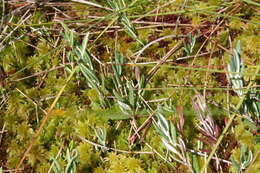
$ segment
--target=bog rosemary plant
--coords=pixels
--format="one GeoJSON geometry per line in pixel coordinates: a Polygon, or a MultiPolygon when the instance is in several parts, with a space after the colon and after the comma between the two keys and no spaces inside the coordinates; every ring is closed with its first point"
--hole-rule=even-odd
{"type": "MultiPolygon", "coordinates": [[[[89,87],[94,89],[99,93],[100,99],[101,104],[105,107],[106,103],[104,99],[104,94],[102,90],[101,89],[101,81],[98,76],[94,68],[92,61],[93,58],[87,48],[87,46],[89,38],[88,32],[85,36],[81,45],[76,41],[74,39],[74,35],[73,31],[68,28],[65,24],[61,23],[65,31],[64,33],[64,37],[67,42],[72,49],[72,51],[68,53],[68,59],[72,62],[76,63],[79,67],[80,71],[84,76],[86,80],[89,87]]],[[[68,71],[71,71],[71,68],[67,68],[68,71]]]]}
{"type": "Polygon", "coordinates": [[[113,93],[120,108],[122,112],[126,114],[127,115],[132,116],[136,114],[141,108],[145,108],[145,106],[139,96],[138,90],[134,88],[134,85],[132,81],[126,81],[123,87],[124,89],[124,95],[120,95],[119,93],[114,90],[114,92],[113,93]]]}
{"type": "Polygon", "coordinates": [[[114,55],[115,57],[113,61],[112,59],[112,67],[114,75],[113,80],[114,85],[117,92],[122,93],[122,87],[123,85],[122,81],[121,77],[122,79],[122,74],[123,70],[122,66],[124,62],[124,56],[117,51],[115,51],[115,55],[114,55]]]}
{"type": "Polygon", "coordinates": [[[126,4],[125,0],[108,0],[107,2],[109,6],[113,9],[114,13],[116,14],[118,18],[118,22],[123,26],[127,34],[131,37],[137,41],[142,45],[144,45],[142,41],[138,38],[138,35],[136,30],[130,20],[127,16],[127,13],[125,12],[127,8],[127,2],[126,4]]]}
{"type": "Polygon", "coordinates": [[[97,173],[104,172],[114,173],[135,172],[192,172],[196,173],[227,172],[248,173],[259,172],[259,143],[258,126],[260,122],[259,65],[259,16],[257,15],[259,4],[252,0],[233,1],[141,0],[107,0],[103,1],[93,0],[64,0],[41,1],[40,6],[30,1],[1,0],[0,10],[2,15],[0,21],[1,32],[0,37],[0,114],[0,173],[13,171],[30,172],[80,173],[85,172],[97,173]],[[239,39],[230,52],[227,73],[224,69],[220,70],[226,63],[220,58],[229,51],[230,43],[239,39]],[[64,148],[69,141],[73,141],[73,147],[64,148]],[[204,90],[204,98],[199,94],[199,90],[204,90]],[[59,30],[63,30],[63,37],[60,37],[59,30]],[[213,104],[207,105],[207,98],[213,104]],[[156,159],[155,154],[163,159],[156,159]],[[162,105],[160,109],[156,109],[158,105],[162,105]],[[60,25],[56,22],[65,21],[60,25]],[[57,155],[54,159],[48,157],[57,155]],[[231,88],[226,85],[229,81],[231,88]]]}
{"type": "Polygon", "coordinates": [[[120,52],[116,51],[115,50],[115,55],[114,60],[112,60],[113,77],[112,78],[114,86],[113,93],[115,97],[115,99],[123,113],[130,116],[134,115],[138,110],[140,108],[143,106],[142,102],[140,99],[139,95],[144,95],[144,90],[142,90],[145,86],[145,81],[143,76],[139,78],[138,85],[139,86],[135,86],[133,82],[125,78],[125,76],[123,79],[123,69],[124,57],[120,52]]]}
{"type": "Polygon", "coordinates": [[[195,172],[194,171],[192,167],[185,143],[183,139],[180,135],[177,135],[177,132],[175,126],[170,121],[166,120],[164,116],[159,112],[157,112],[156,117],[157,117],[157,121],[154,121],[154,126],[161,138],[163,144],[168,151],[170,151],[170,159],[171,159],[187,166],[191,172],[195,172]]]}
{"type": "Polygon", "coordinates": [[[236,47],[233,51],[233,55],[231,57],[230,62],[228,65],[229,78],[231,82],[232,86],[232,87],[237,94],[240,98],[244,95],[246,95],[246,97],[244,100],[240,109],[240,112],[249,120],[253,122],[258,123],[260,122],[260,96],[259,92],[255,91],[255,89],[250,88],[246,94],[243,89],[244,85],[243,72],[244,66],[243,62],[241,58],[241,50],[240,41],[238,41],[236,47]]]}
{"type": "Polygon", "coordinates": [[[228,72],[229,78],[232,84],[232,87],[234,90],[238,95],[238,96],[242,97],[243,93],[244,95],[243,89],[242,89],[244,85],[243,84],[243,71],[244,67],[243,62],[241,58],[241,50],[240,41],[238,41],[236,47],[233,51],[233,55],[231,57],[230,62],[228,65],[228,72]]]}
{"type": "Polygon", "coordinates": [[[248,92],[245,100],[243,104],[244,112],[248,114],[249,114],[250,118],[251,116],[252,118],[256,123],[260,123],[260,93],[256,91],[256,89],[255,88],[251,88],[248,92]]]}
{"type": "Polygon", "coordinates": [[[197,119],[199,124],[198,127],[199,131],[201,131],[203,135],[204,135],[210,138],[211,140],[216,141],[219,135],[220,135],[219,128],[215,122],[210,112],[207,107],[206,102],[206,101],[202,95],[198,94],[197,94],[193,100],[193,105],[197,113],[197,119]]]}
{"type": "Polygon", "coordinates": [[[196,36],[193,36],[190,32],[188,35],[188,41],[184,43],[184,49],[188,57],[189,56],[192,54],[194,46],[195,46],[196,42],[196,36]]]}
{"type": "Polygon", "coordinates": [[[66,156],[65,161],[66,159],[66,164],[64,168],[61,168],[60,164],[58,162],[54,157],[53,161],[54,165],[52,169],[53,169],[54,173],[76,173],[77,163],[78,153],[76,149],[75,151],[75,149],[71,151],[68,148],[66,152],[66,156]]]}
{"type": "Polygon", "coordinates": [[[101,145],[105,147],[106,145],[106,140],[107,134],[106,129],[98,127],[95,129],[95,134],[98,139],[98,141],[101,145]]]}
{"type": "Polygon", "coordinates": [[[238,163],[235,159],[232,158],[233,167],[235,167],[236,171],[236,173],[242,173],[249,165],[252,161],[253,159],[253,155],[252,151],[249,150],[246,145],[242,145],[240,148],[240,159],[238,163]]]}

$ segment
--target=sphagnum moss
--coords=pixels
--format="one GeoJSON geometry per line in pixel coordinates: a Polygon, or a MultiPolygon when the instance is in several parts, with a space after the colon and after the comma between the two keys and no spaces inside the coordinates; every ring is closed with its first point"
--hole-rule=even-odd
{"type": "Polygon", "coordinates": [[[216,1],[201,2],[181,0],[175,1],[131,0],[83,1],[79,0],[67,1],[54,1],[41,2],[21,1],[1,1],[0,36],[0,90],[1,94],[0,107],[0,172],[71,172],[117,173],[122,172],[167,172],[218,172],[251,173],[259,171],[259,116],[260,112],[259,75],[259,52],[257,48],[259,37],[258,2],[249,0],[228,2],[216,1]]]}

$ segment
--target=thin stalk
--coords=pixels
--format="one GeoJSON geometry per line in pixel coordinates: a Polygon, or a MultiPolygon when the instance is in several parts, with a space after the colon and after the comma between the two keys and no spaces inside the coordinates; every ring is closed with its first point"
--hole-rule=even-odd
{"type": "MultiPolygon", "coordinates": [[[[235,88],[230,88],[210,87],[204,88],[206,87],[199,87],[193,86],[195,87],[183,86],[175,86],[173,87],[161,87],[153,88],[149,88],[139,89],[142,90],[148,91],[163,90],[195,90],[193,89],[198,90],[202,90],[207,89],[205,90],[221,91],[239,90],[245,90],[246,92],[247,88],[239,88],[233,89],[235,88]]],[[[256,89],[256,91],[260,91],[259,89],[256,89]]]]}
{"type": "Polygon", "coordinates": [[[24,67],[13,74],[7,77],[6,79],[8,78],[12,78],[16,76],[23,71],[28,68],[39,62],[45,58],[49,56],[47,55],[51,55],[57,50],[58,50],[64,46],[62,45],[59,46],[51,50],[45,54],[37,58],[39,59],[39,60],[35,62],[29,64],[25,66],[24,67]]]}
{"type": "MultiPolygon", "coordinates": [[[[225,14],[221,14],[207,11],[209,8],[213,8],[212,7],[208,7],[206,8],[201,9],[183,10],[178,10],[178,11],[159,13],[153,14],[135,15],[129,16],[128,15],[129,19],[141,18],[145,17],[162,16],[176,14],[180,14],[191,13],[191,12],[204,14],[207,13],[211,15],[213,15],[217,17],[223,17],[228,18],[235,19],[258,25],[260,25],[260,23],[253,22],[250,20],[245,19],[238,17],[225,14]]],[[[51,25],[59,23],[59,21],[55,22],[49,22],[38,24],[23,24],[25,25],[20,24],[10,23],[10,25],[22,27],[35,27],[47,25],[51,25]]],[[[88,19],[83,19],[79,20],[70,20],[62,21],[65,23],[74,23],[87,22],[90,20],[88,19]]]]}
{"type": "Polygon", "coordinates": [[[40,134],[43,129],[43,128],[51,114],[51,113],[58,101],[65,89],[68,83],[71,79],[76,71],[77,71],[78,67],[77,65],[73,70],[70,75],[66,81],[66,82],[60,90],[55,99],[51,105],[39,128],[37,130],[30,144],[24,153],[21,159],[17,165],[16,168],[17,171],[20,168],[23,163],[23,162],[29,153],[32,148],[32,147],[36,142],[36,141],[40,134]]]}
{"type": "MultiPolygon", "coordinates": [[[[218,139],[216,144],[211,152],[204,165],[200,172],[203,173],[206,168],[207,170],[208,165],[216,151],[221,142],[228,130],[231,125],[237,114],[233,114],[229,120],[226,126],[218,139]]],[[[247,92],[252,85],[254,80],[255,80],[256,76],[256,74],[258,74],[260,70],[260,65],[258,65],[252,80],[250,82],[248,86],[247,87],[247,92]]],[[[247,95],[243,95],[243,96],[239,101],[239,102],[236,107],[236,109],[239,109],[241,106],[246,96],[247,95]]]]}
{"type": "Polygon", "coordinates": [[[251,5],[254,5],[260,7],[260,3],[255,2],[251,0],[242,0],[242,1],[247,3],[251,5]]]}
{"type": "Polygon", "coordinates": [[[250,164],[246,169],[244,173],[249,173],[249,171],[254,163],[257,159],[258,157],[259,159],[260,150],[258,150],[250,164]]]}
{"type": "Polygon", "coordinates": [[[114,148],[108,147],[102,145],[91,141],[78,135],[78,136],[82,141],[92,145],[98,148],[109,150],[111,150],[117,152],[132,154],[152,154],[153,156],[154,152],[150,151],[152,152],[148,151],[139,151],[123,150],[114,148]]]}
{"type": "Polygon", "coordinates": [[[2,28],[4,21],[5,8],[5,4],[4,0],[2,0],[2,15],[0,25],[0,31],[2,31],[2,28]]]}
{"type": "Polygon", "coordinates": [[[112,9],[101,5],[99,4],[88,1],[82,0],[70,0],[74,2],[86,4],[92,6],[103,9],[110,11],[112,11],[112,9]]]}
{"type": "Polygon", "coordinates": [[[93,48],[95,42],[109,29],[118,19],[118,17],[115,17],[108,25],[97,37],[93,42],[92,44],[93,46],[91,46],[90,50],[93,48]]]}
{"type": "MultiPolygon", "coordinates": [[[[224,70],[212,69],[204,68],[188,67],[180,66],[174,65],[176,66],[170,65],[159,64],[159,65],[156,66],[160,66],[162,68],[178,69],[189,70],[202,71],[216,73],[228,73],[224,70]]],[[[142,66],[151,67],[155,66],[152,64],[160,62],[161,61],[159,61],[155,62],[154,62],[151,64],[141,63],[129,63],[123,64],[121,65],[125,65],[142,66]]],[[[260,76],[260,74],[251,73],[239,72],[228,72],[231,74],[241,74],[245,75],[260,76]]]]}
{"type": "Polygon", "coordinates": [[[147,17],[160,16],[176,14],[185,14],[194,12],[195,13],[205,14],[205,13],[216,16],[217,17],[223,17],[233,19],[235,19],[247,22],[248,23],[257,24],[255,25],[260,25],[260,23],[253,22],[249,20],[234,16],[226,14],[222,14],[211,12],[208,10],[210,7],[206,8],[200,9],[195,9],[187,10],[189,9],[176,11],[171,12],[157,13],[153,14],[137,15],[129,16],[129,18],[147,17]]]}

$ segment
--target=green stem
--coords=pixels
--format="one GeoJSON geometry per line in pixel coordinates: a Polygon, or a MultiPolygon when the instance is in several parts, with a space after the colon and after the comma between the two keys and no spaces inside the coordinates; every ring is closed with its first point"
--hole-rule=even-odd
{"type": "MultiPolygon", "coordinates": [[[[191,67],[186,66],[188,67],[177,65],[173,66],[172,65],[160,64],[162,65],[158,65],[163,68],[177,69],[188,70],[208,72],[215,73],[228,73],[224,70],[220,70],[211,68],[212,69],[204,68],[200,68],[189,66],[191,67]]],[[[149,64],[141,63],[134,64],[132,63],[127,63],[124,65],[133,65],[143,67],[154,67],[154,64],[159,62],[154,62],[149,64]]],[[[260,76],[260,74],[251,73],[243,72],[227,72],[230,74],[238,74],[245,75],[260,76]]]]}
{"type": "Polygon", "coordinates": [[[243,2],[245,2],[251,5],[254,5],[260,7],[260,3],[255,2],[251,0],[243,0],[243,2]]]}
{"type": "MultiPolygon", "coordinates": [[[[200,172],[201,173],[203,173],[206,168],[207,170],[208,165],[216,151],[218,147],[222,141],[223,138],[227,132],[232,123],[235,118],[237,114],[233,114],[229,120],[227,124],[222,133],[218,139],[216,144],[211,152],[204,165],[200,172]]],[[[258,65],[252,80],[251,81],[247,87],[247,90],[246,91],[250,90],[248,89],[252,86],[254,79],[255,81],[256,74],[258,74],[260,70],[260,65],[258,65]]],[[[244,95],[240,100],[236,107],[236,109],[239,109],[241,106],[244,100],[246,95],[244,95]]]]}
{"type": "Polygon", "coordinates": [[[89,50],[91,50],[93,47],[95,42],[109,29],[118,19],[117,15],[108,25],[97,37],[93,42],[92,45],[89,50]]]}
{"type": "Polygon", "coordinates": [[[36,132],[30,144],[24,153],[21,159],[16,167],[17,169],[15,170],[18,170],[21,166],[23,163],[25,159],[28,155],[30,151],[32,148],[32,147],[36,142],[36,141],[40,134],[43,129],[43,128],[51,114],[51,113],[58,101],[65,89],[68,83],[71,79],[76,71],[77,71],[78,67],[76,66],[73,70],[70,75],[66,81],[66,82],[60,90],[55,99],[51,105],[49,109],[40,126],[36,132]]]}

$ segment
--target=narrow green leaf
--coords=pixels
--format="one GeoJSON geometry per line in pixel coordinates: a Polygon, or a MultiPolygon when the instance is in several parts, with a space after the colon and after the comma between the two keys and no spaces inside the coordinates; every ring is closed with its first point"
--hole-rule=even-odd
{"type": "Polygon", "coordinates": [[[132,111],[131,107],[127,104],[120,101],[117,101],[117,102],[119,105],[122,112],[128,115],[131,115],[132,111]]]}
{"type": "Polygon", "coordinates": [[[196,155],[192,155],[192,167],[194,172],[196,173],[200,173],[200,169],[198,157],[196,155]]]}

